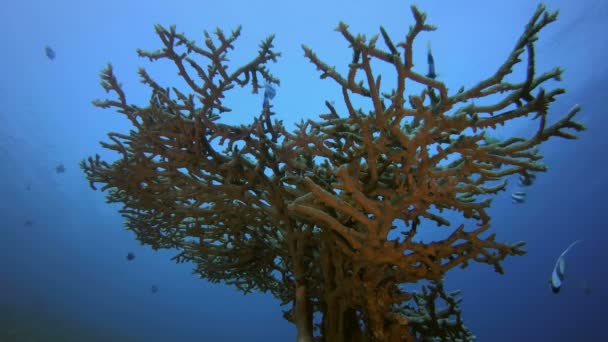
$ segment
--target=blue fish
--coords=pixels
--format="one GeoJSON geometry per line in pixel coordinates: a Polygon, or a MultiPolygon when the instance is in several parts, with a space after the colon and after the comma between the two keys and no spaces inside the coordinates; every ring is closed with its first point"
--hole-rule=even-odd
{"type": "Polygon", "coordinates": [[[46,55],[50,60],[54,60],[54,59],[56,55],[55,51],[49,46],[47,44],[45,47],[45,51],[46,55]]]}
{"type": "Polygon", "coordinates": [[[126,257],[128,261],[131,261],[135,259],[135,254],[133,252],[129,252],[126,257]]]}
{"type": "Polygon", "coordinates": [[[275,97],[276,95],[276,90],[271,84],[267,83],[264,86],[264,91],[263,108],[269,108],[269,101],[275,97]]]}

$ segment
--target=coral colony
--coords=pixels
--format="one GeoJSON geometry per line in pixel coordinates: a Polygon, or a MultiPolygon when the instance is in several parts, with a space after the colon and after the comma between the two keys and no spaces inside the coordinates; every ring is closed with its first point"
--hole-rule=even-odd
{"type": "Polygon", "coordinates": [[[153,52],[138,50],[138,54],[151,60],[171,60],[190,89],[186,92],[158,85],[144,69],[138,70],[143,83],[151,88],[150,104],[144,107],[129,104],[110,64],[101,72],[101,84],[115,98],[95,101],[97,107],[116,109],[130,120],[134,128],[127,134],[109,133],[110,142],[101,142],[104,148],[116,151],[120,157],[112,162],[102,160],[98,155],[80,163],[93,189],[100,183],[109,203],[123,203],[121,213],[139,241],[152,247],[177,249],[176,262],[192,262],[195,274],[210,281],[231,284],[246,293],[252,291],[270,292],[287,306],[283,316],[297,327],[297,341],[358,341],[471,340],[475,337],[463,324],[457,292],[449,293],[444,289],[443,274],[454,268],[466,268],[471,262],[486,263],[502,274],[501,262],[508,256],[525,254],[523,241],[513,244],[498,241],[490,229],[490,197],[505,189],[507,177],[547,171],[537,147],[554,136],[573,140],[585,127],[573,120],[580,108],[576,106],[549,126],[549,106],[564,89],[542,89],[547,80],[559,80],[562,71],[559,67],[540,74],[535,68],[535,44],[538,32],[558,17],[540,5],[511,52],[497,71],[471,88],[450,92],[444,83],[430,75],[424,60],[414,69],[412,47],[419,33],[436,29],[416,7],[411,7],[415,21],[404,41],[395,42],[381,26],[379,35],[370,38],[352,34],[343,22],[336,30],[347,40],[353,53],[345,75],[323,61],[309,47],[303,47],[305,56],[321,73],[321,78],[335,81],[342,89],[344,113],[326,101],[327,111],[317,120],[301,121],[292,132],[273,116],[269,86],[280,84],[266,65],[280,56],[273,48],[273,35],[262,41],[258,52],[249,63],[228,69],[228,57],[240,32],[240,27],[228,35],[218,29],[213,36],[205,31],[205,41],[201,47],[172,28],[154,27],[164,46],[153,52]],[[218,120],[230,110],[221,101],[236,86],[268,91],[259,114],[243,125],[227,125],[218,120]],[[494,128],[526,117],[539,127],[531,137],[508,137],[503,140],[487,137],[494,128]],[[424,243],[418,233],[440,226],[447,226],[448,238],[424,243]],[[513,84],[504,79],[522,59],[528,68],[513,84]],[[477,222],[451,228],[444,212],[477,222]],[[380,76],[371,68],[374,63],[388,63],[395,73],[380,76]],[[354,107],[353,98],[368,100],[368,109],[354,107]],[[424,85],[420,93],[406,93],[410,84],[424,85]],[[429,281],[416,292],[409,286],[423,280],[429,281]],[[393,90],[380,82],[392,76],[393,90]]]}

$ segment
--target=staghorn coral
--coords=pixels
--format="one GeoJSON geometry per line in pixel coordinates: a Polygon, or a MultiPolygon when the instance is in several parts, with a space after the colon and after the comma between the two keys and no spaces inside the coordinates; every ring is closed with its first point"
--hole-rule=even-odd
{"type": "Polygon", "coordinates": [[[429,285],[422,287],[421,293],[413,293],[415,306],[408,303],[396,309],[409,319],[407,323],[413,336],[421,340],[427,339],[430,337],[439,339],[442,341],[469,341],[474,340],[475,336],[463,325],[461,311],[458,305],[462,300],[456,297],[461,293],[458,290],[451,293],[446,293],[443,284],[443,280],[434,281],[429,285]],[[437,308],[437,299],[441,299],[447,306],[441,309],[437,308]]]}
{"type": "Polygon", "coordinates": [[[536,34],[558,16],[539,5],[509,56],[493,75],[470,88],[450,94],[445,84],[414,69],[412,46],[419,33],[436,29],[425,22],[426,15],[412,6],[415,22],[402,42],[394,43],[382,26],[378,37],[354,36],[343,22],[337,28],[354,51],[345,76],[324,62],[308,47],[303,47],[305,55],[321,72],[321,78],[330,78],[341,86],[347,113],[340,113],[327,101],[328,112],[316,120],[303,121],[290,133],[279,120],[272,120],[272,106],[264,105],[260,114],[247,125],[223,125],[218,119],[229,110],[221,101],[234,86],[250,86],[255,94],[263,85],[280,83],[265,66],[280,55],[273,50],[273,36],[261,42],[259,52],[250,62],[228,73],[228,54],[241,29],[228,36],[218,29],[213,36],[205,31],[204,46],[198,46],[174,29],[155,26],[164,48],[153,52],[138,50],[139,55],[154,60],[167,59],[173,62],[192,93],[160,86],[141,68],[141,81],[152,88],[150,104],[143,108],[128,103],[110,65],[102,71],[102,86],[117,98],[94,102],[96,106],[116,109],[132,122],[130,134],[108,133],[111,143],[102,142],[102,147],[118,152],[120,157],[111,163],[92,156],[80,163],[93,189],[100,183],[110,203],[122,203],[126,227],[136,233],[138,240],[155,248],[177,248],[176,262],[192,262],[196,274],[211,281],[232,284],[242,291],[269,291],[289,307],[283,315],[297,326],[297,341],[405,341],[442,339],[471,340],[474,336],[464,327],[454,294],[445,294],[441,276],[454,267],[465,268],[471,261],[489,264],[502,274],[501,261],[510,255],[524,255],[523,242],[512,244],[499,242],[490,234],[489,197],[504,189],[508,175],[547,171],[537,147],[552,136],[573,139],[584,127],[572,119],[580,111],[577,105],[552,125],[547,124],[549,106],[564,89],[545,90],[540,85],[561,75],[559,67],[538,75],[534,60],[536,34]],[[487,139],[486,132],[524,116],[537,121],[539,130],[529,138],[487,139]],[[477,222],[473,227],[458,226],[444,239],[427,243],[419,238],[420,230],[450,224],[443,211],[456,212],[477,222]],[[372,62],[389,64],[394,70],[394,89],[382,89],[381,76],[372,72],[372,62]],[[524,79],[514,84],[504,80],[526,52],[527,67],[524,79]],[[424,280],[433,281],[418,295],[401,286],[424,280]],[[367,99],[371,109],[354,108],[353,97],[367,99]],[[411,83],[425,86],[419,94],[407,94],[406,89],[411,83]],[[437,297],[449,304],[447,309],[435,308],[437,297]],[[313,324],[313,312],[321,315],[320,324],[313,324]],[[482,99],[492,104],[476,105],[472,101],[482,99]],[[386,48],[377,46],[380,36],[386,48]]]}

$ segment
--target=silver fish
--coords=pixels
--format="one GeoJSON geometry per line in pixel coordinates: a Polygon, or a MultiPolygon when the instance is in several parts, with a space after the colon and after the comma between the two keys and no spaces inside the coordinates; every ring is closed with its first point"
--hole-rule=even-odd
{"type": "Polygon", "coordinates": [[[520,204],[525,202],[526,197],[526,193],[522,191],[517,191],[513,193],[512,193],[511,197],[512,199],[512,203],[516,204],[520,204]]]}

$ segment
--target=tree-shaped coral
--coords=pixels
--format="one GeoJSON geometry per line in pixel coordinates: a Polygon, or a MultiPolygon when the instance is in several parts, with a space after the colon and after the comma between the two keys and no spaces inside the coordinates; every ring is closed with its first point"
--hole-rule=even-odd
{"type": "Polygon", "coordinates": [[[547,124],[549,105],[563,89],[544,90],[541,86],[547,80],[560,78],[560,68],[540,74],[535,69],[534,52],[537,33],[558,16],[539,6],[504,64],[492,76],[467,89],[451,94],[444,83],[413,68],[412,47],[419,32],[433,30],[417,7],[411,7],[415,21],[404,41],[395,43],[384,30],[370,39],[352,34],[342,22],[337,29],[350,44],[354,54],[343,76],[304,46],[305,55],[322,73],[320,78],[329,78],[340,84],[347,113],[340,113],[327,102],[328,111],[316,120],[302,121],[292,133],[272,117],[271,106],[267,104],[251,123],[238,126],[219,123],[218,118],[229,109],[221,101],[233,86],[250,86],[255,94],[262,87],[261,78],[269,84],[278,83],[265,64],[276,59],[271,36],[262,42],[257,56],[233,72],[228,72],[228,53],[241,30],[226,36],[218,29],[214,38],[206,32],[204,46],[198,46],[172,28],[155,27],[164,47],[156,52],[138,51],[143,58],[171,60],[190,88],[191,94],[157,84],[142,68],[142,81],[153,89],[149,105],[144,108],[129,104],[110,66],[102,72],[102,87],[118,96],[115,100],[95,101],[96,106],[115,108],[129,118],[135,128],[128,134],[109,133],[110,142],[101,145],[121,155],[114,163],[91,157],[81,164],[93,188],[100,182],[108,193],[108,202],[122,203],[127,228],[135,232],[140,241],[155,248],[176,248],[176,262],[193,262],[196,274],[211,281],[231,284],[243,291],[267,291],[291,306],[283,316],[297,326],[299,341],[312,341],[316,326],[319,339],[329,341],[410,341],[421,339],[471,340],[473,336],[463,325],[457,299],[443,290],[442,276],[453,267],[465,267],[472,261],[489,264],[502,274],[501,261],[509,255],[523,255],[522,245],[497,242],[493,233],[488,236],[490,196],[504,189],[508,175],[547,170],[536,147],[551,137],[576,138],[568,129],[580,131],[585,127],[572,120],[579,109],[578,105],[551,126],[547,124]],[[486,131],[524,116],[537,121],[539,130],[529,138],[488,139],[486,131]],[[456,211],[478,223],[472,227],[458,226],[443,240],[424,242],[416,236],[423,227],[450,225],[442,211],[456,211]],[[373,72],[371,61],[388,64],[394,71],[394,89],[382,89],[381,76],[373,72]],[[510,83],[503,80],[526,53],[527,71],[521,82],[510,83]],[[401,285],[431,280],[419,295],[405,290],[401,285]],[[352,100],[357,96],[368,100],[371,110],[356,108],[352,100]],[[406,93],[409,84],[423,84],[420,94],[406,93]],[[474,105],[475,99],[496,99],[492,104],[474,105]],[[314,313],[320,314],[321,322],[313,326],[314,313]],[[440,297],[447,304],[443,309],[435,304],[440,297]],[[387,48],[378,47],[379,38],[387,48]]]}

